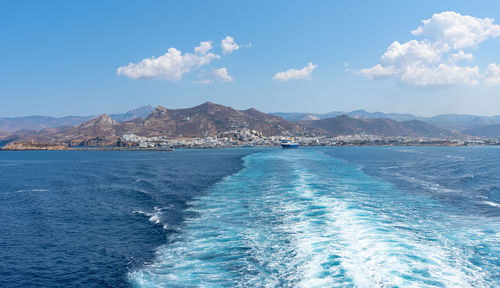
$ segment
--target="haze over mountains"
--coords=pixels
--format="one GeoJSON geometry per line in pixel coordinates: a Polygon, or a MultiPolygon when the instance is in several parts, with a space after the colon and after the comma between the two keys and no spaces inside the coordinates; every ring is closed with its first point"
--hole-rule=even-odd
{"type": "MultiPolygon", "coordinates": [[[[93,115],[91,116],[68,116],[64,117],[36,116],[29,116],[5,118],[0,118],[0,131],[7,132],[14,132],[22,130],[35,130],[35,131],[62,126],[74,126],[90,120],[97,115],[93,115]]],[[[110,117],[119,122],[128,121],[138,118],[145,118],[154,111],[154,107],[147,105],[119,114],[111,114],[110,117]]]]}
{"type": "Polygon", "coordinates": [[[443,137],[452,136],[452,132],[439,128],[419,120],[412,120],[399,122],[391,119],[375,118],[365,119],[353,118],[346,115],[341,115],[336,117],[317,120],[306,120],[298,121],[301,125],[320,135],[335,136],[351,134],[367,134],[385,136],[397,136],[420,137],[443,137]]]}
{"type": "Polygon", "coordinates": [[[270,114],[282,117],[290,121],[315,120],[330,118],[343,115],[358,119],[389,119],[397,121],[402,121],[419,120],[438,127],[455,132],[481,136],[480,130],[487,129],[489,125],[493,125],[490,129],[494,129],[495,125],[492,124],[500,124],[500,115],[492,116],[484,116],[461,114],[445,114],[429,117],[421,117],[410,114],[372,112],[368,112],[364,110],[356,110],[351,112],[343,112],[337,111],[323,114],[319,113],[291,113],[275,112],[270,114]]]}
{"type": "Polygon", "coordinates": [[[74,116],[61,118],[34,116],[11,118],[0,118],[0,138],[9,138],[24,141],[30,140],[48,142],[66,143],[71,146],[92,146],[115,145],[121,135],[130,134],[149,137],[164,136],[172,138],[213,136],[231,130],[245,128],[258,131],[266,136],[284,135],[333,136],[356,134],[367,134],[383,136],[438,137],[448,137],[462,134],[492,137],[500,137],[500,116],[489,117],[468,115],[441,115],[427,118],[395,113],[387,114],[379,112],[371,113],[359,109],[348,113],[334,112],[323,114],[293,113],[264,113],[254,109],[238,110],[222,105],[207,102],[194,107],[185,109],[170,109],[160,106],[144,106],[121,114],[101,115],[97,117],[87,116],[74,116]]]}

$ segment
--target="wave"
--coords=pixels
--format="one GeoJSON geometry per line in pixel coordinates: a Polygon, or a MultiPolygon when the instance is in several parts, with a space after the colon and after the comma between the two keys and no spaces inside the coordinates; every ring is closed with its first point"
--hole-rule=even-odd
{"type": "Polygon", "coordinates": [[[482,201],[482,203],[495,207],[499,207],[500,209],[500,203],[497,203],[489,201],[482,201]]]}
{"type": "Polygon", "coordinates": [[[169,229],[168,224],[162,222],[162,211],[168,209],[168,207],[164,208],[154,207],[154,211],[152,212],[145,212],[141,210],[136,210],[131,213],[135,214],[144,215],[144,216],[148,217],[149,222],[154,223],[152,224],[160,225],[162,226],[164,230],[165,230],[169,229]]]}
{"type": "Polygon", "coordinates": [[[34,188],[32,189],[22,189],[16,190],[16,193],[31,192],[46,192],[50,190],[46,189],[38,188],[34,188]]]}
{"type": "MultiPolygon", "coordinates": [[[[495,287],[495,276],[499,273],[495,260],[498,233],[489,234],[483,231],[499,231],[498,224],[486,222],[482,219],[464,218],[453,214],[453,210],[427,197],[401,193],[391,185],[363,174],[356,167],[306,149],[294,151],[274,151],[257,153],[246,157],[244,169],[218,183],[205,195],[192,202],[190,211],[198,216],[187,219],[179,234],[170,243],[159,248],[155,262],[129,274],[130,281],[137,287],[318,287],[343,287],[347,286],[368,287],[495,287]]],[[[154,213],[144,213],[152,220],[154,213]]]]}

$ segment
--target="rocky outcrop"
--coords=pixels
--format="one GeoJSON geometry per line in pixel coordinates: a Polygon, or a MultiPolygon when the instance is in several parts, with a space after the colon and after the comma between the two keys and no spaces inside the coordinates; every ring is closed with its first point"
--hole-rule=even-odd
{"type": "Polygon", "coordinates": [[[11,142],[6,145],[1,149],[4,150],[65,150],[68,148],[67,145],[61,144],[41,143],[29,142],[14,142],[16,143],[11,142]]]}

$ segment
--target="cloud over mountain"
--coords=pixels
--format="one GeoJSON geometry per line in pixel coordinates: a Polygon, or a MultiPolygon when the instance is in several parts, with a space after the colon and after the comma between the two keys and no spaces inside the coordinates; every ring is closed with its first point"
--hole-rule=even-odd
{"type": "Polygon", "coordinates": [[[194,53],[183,53],[175,48],[169,48],[165,54],[159,57],[146,58],[137,63],[130,63],[126,66],[122,66],[117,69],[117,74],[125,76],[134,79],[164,79],[174,81],[181,80],[183,75],[189,72],[193,69],[199,67],[209,64],[212,60],[220,58],[220,56],[209,52],[212,48],[211,42],[200,42],[200,45],[194,48],[194,53]]]}
{"type": "Polygon", "coordinates": [[[313,65],[310,61],[307,66],[301,69],[290,69],[286,71],[276,73],[274,77],[273,76],[273,80],[278,81],[285,81],[303,79],[310,79],[310,76],[313,71],[317,66],[318,65],[313,65]]]}
{"type": "Polygon", "coordinates": [[[488,66],[487,71],[485,77],[485,82],[488,84],[493,84],[500,85],[500,65],[494,64],[496,63],[492,63],[488,66]]]}
{"type": "MultiPolygon", "coordinates": [[[[477,18],[450,11],[435,14],[429,19],[422,21],[423,25],[410,32],[416,36],[423,36],[424,40],[413,40],[403,43],[396,41],[392,43],[381,57],[380,63],[372,67],[361,69],[358,73],[372,79],[393,78],[404,84],[416,86],[442,86],[460,84],[475,85],[479,83],[484,76],[478,66],[471,66],[460,64],[465,61],[473,61],[474,57],[472,53],[467,53],[462,49],[475,49],[481,43],[487,40],[500,37],[500,25],[493,24],[494,20],[489,18],[477,18]]],[[[485,80],[491,82],[495,80],[485,80]]]]}
{"type": "Polygon", "coordinates": [[[231,82],[235,80],[228,74],[226,67],[216,69],[212,69],[209,71],[204,72],[198,75],[198,79],[199,77],[201,79],[195,83],[202,84],[209,84],[217,81],[226,82],[231,82]]]}
{"type": "MultiPolygon", "coordinates": [[[[159,57],[152,57],[143,59],[137,63],[129,63],[128,65],[117,68],[117,74],[121,76],[125,76],[132,79],[160,79],[174,81],[178,81],[182,79],[184,74],[188,73],[195,69],[208,65],[214,60],[222,57],[212,52],[213,46],[211,41],[204,41],[194,48],[193,53],[183,53],[179,50],[173,47],[168,49],[166,53],[159,57]]],[[[210,83],[216,80],[221,80],[225,82],[230,82],[233,80],[228,74],[226,68],[218,68],[201,74],[203,78],[200,82],[210,83]]],[[[221,41],[222,54],[229,54],[241,47],[235,42],[233,37],[228,36],[221,41]]]]}

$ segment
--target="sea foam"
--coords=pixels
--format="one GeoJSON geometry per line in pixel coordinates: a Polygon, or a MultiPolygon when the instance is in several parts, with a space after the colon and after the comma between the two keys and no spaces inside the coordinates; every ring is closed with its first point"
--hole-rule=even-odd
{"type": "Polygon", "coordinates": [[[353,166],[320,153],[306,150],[278,151],[256,153],[246,157],[244,169],[218,183],[205,195],[191,203],[191,211],[195,216],[186,220],[181,232],[167,244],[159,248],[155,262],[129,274],[130,281],[137,287],[340,287],[352,286],[361,287],[490,287],[497,285],[498,267],[494,265],[498,249],[498,233],[485,233],[499,230],[498,224],[487,222],[482,219],[464,218],[448,207],[428,197],[402,193],[390,184],[367,176],[353,166]]]}

